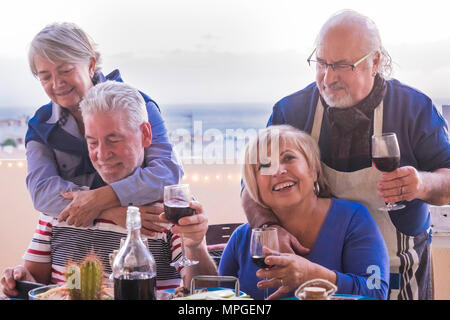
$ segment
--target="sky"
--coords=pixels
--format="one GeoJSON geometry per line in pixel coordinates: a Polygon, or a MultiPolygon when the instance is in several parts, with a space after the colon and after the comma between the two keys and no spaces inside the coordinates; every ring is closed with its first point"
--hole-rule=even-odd
{"type": "Polygon", "coordinates": [[[30,73],[27,61],[28,45],[36,33],[49,23],[67,21],[74,22],[88,32],[97,43],[102,54],[104,74],[119,68],[125,81],[150,95],[160,104],[243,103],[274,103],[283,97],[301,89],[314,80],[314,72],[307,66],[306,59],[314,47],[314,40],[322,24],[334,13],[343,9],[354,9],[372,18],[379,28],[384,45],[393,58],[395,78],[426,93],[438,103],[450,103],[450,35],[448,1],[429,0],[425,2],[413,0],[407,1],[349,1],[331,0],[313,1],[285,0],[126,0],[79,0],[75,1],[55,0],[26,1],[17,0],[3,3],[0,18],[0,107],[28,107],[35,109],[49,101],[39,83],[30,73]]]}

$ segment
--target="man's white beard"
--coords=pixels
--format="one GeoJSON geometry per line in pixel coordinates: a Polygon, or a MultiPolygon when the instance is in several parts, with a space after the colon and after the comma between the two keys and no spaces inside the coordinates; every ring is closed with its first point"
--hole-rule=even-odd
{"type": "Polygon", "coordinates": [[[349,94],[346,94],[344,97],[340,98],[336,98],[333,96],[328,96],[324,93],[322,96],[328,106],[332,107],[341,108],[345,108],[353,106],[354,104],[353,100],[349,94]]]}
{"type": "Polygon", "coordinates": [[[321,85],[322,87],[321,94],[328,106],[332,107],[341,108],[345,108],[353,106],[355,104],[354,101],[350,95],[347,87],[344,83],[335,82],[330,85],[329,88],[334,89],[342,89],[345,91],[345,95],[341,98],[337,98],[334,94],[326,95],[325,90],[323,83],[321,85]]]}

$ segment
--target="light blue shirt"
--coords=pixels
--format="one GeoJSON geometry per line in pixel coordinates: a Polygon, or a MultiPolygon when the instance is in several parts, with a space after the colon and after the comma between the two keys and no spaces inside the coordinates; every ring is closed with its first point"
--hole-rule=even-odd
{"type": "MultiPolygon", "coordinates": [[[[60,213],[72,201],[63,198],[59,193],[71,191],[86,190],[91,184],[94,174],[74,175],[76,168],[81,161],[81,157],[53,149],[42,143],[35,141],[28,141],[26,150],[27,164],[27,173],[26,181],[35,209],[57,218],[60,213]]],[[[163,189],[165,185],[178,184],[183,175],[182,164],[177,159],[172,146],[168,140],[166,127],[159,111],[155,104],[151,101],[146,104],[152,132],[152,141],[150,146],[145,149],[145,167],[139,168],[131,175],[119,181],[110,184],[119,199],[122,207],[132,204],[138,206],[158,201],[163,199],[163,189]]],[[[74,118],[69,114],[67,121],[62,125],[62,129],[80,139],[84,139],[81,134],[74,118]]],[[[55,123],[60,119],[61,109],[59,105],[52,103],[52,114],[46,123],[55,123]]]]}

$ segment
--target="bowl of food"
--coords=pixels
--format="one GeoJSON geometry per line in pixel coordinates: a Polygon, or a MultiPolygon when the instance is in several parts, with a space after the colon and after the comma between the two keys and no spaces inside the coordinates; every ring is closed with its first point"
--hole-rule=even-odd
{"type": "MultiPolygon", "coordinates": [[[[33,289],[28,292],[29,300],[73,300],[74,296],[69,289],[66,284],[61,285],[53,284],[33,289]]],[[[98,296],[98,300],[114,300],[114,291],[112,287],[108,285],[102,285],[100,295],[98,296]]],[[[80,300],[84,300],[82,296],[80,300]]]]}
{"type": "Polygon", "coordinates": [[[40,287],[33,289],[28,292],[28,299],[31,300],[66,300],[68,299],[63,299],[64,297],[62,286],[55,284],[51,284],[53,285],[48,285],[40,287]]]}

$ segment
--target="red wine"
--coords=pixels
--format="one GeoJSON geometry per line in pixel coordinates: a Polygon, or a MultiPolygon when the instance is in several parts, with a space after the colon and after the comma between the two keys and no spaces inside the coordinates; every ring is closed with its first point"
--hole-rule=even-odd
{"type": "Polygon", "coordinates": [[[151,278],[127,280],[129,279],[114,279],[114,300],[156,300],[156,277],[151,278]]]}
{"type": "Polygon", "coordinates": [[[189,207],[189,203],[184,201],[176,200],[169,200],[164,203],[164,210],[166,219],[173,223],[177,224],[179,219],[186,216],[190,216],[194,214],[195,210],[189,207]]]}
{"type": "Polygon", "coordinates": [[[271,267],[264,262],[266,256],[252,256],[251,258],[253,263],[259,267],[260,268],[269,268],[271,267]]]}
{"type": "Polygon", "coordinates": [[[372,159],[377,169],[384,172],[390,172],[398,168],[400,164],[400,157],[382,157],[374,158],[376,157],[372,158],[372,159]]]}

